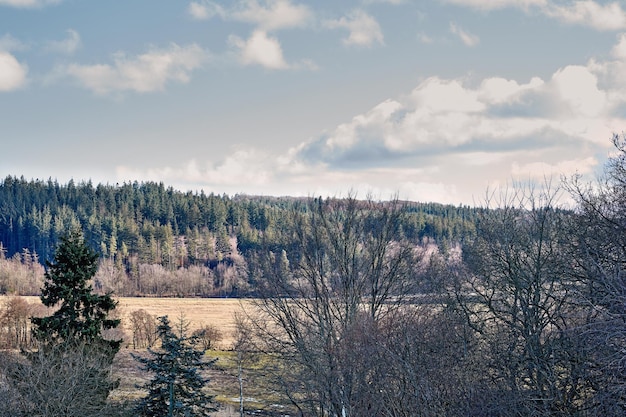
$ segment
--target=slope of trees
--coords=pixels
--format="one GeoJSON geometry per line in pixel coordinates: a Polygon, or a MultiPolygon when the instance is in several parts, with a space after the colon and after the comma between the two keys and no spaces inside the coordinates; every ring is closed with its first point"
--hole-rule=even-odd
{"type": "MultiPolygon", "coordinates": [[[[114,185],[70,182],[62,185],[53,180],[39,181],[9,176],[0,182],[0,259],[12,259],[18,254],[24,259],[32,257],[33,261],[43,264],[51,258],[61,235],[72,227],[82,228],[87,244],[99,254],[100,270],[95,281],[96,289],[101,292],[114,291],[119,295],[208,296],[255,294],[254,275],[257,269],[260,252],[268,248],[278,254],[296,245],[288,218],[293,211],[306,210],[305,199],[238,196],[231,197],[200,193],[183,193],[156,183],[133,183],[114,185]]],[[[459,242],[472,233],[476,210],[464,207],[411,203],[401,225],[401,233],[412,241],[459,242]]],[[[40,287],[34,283],[18,287],[3,278],[0,270],[0,293],[32,294],[40,287]]]]}

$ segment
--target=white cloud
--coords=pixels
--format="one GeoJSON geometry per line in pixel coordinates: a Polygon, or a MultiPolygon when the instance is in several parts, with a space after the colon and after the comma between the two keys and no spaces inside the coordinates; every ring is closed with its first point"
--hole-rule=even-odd
{"type": "Polygon", "coordinates": [[[207,1],[201,2],[191,2],[189,5],[187,10],[191,17],[198,20],[206,20],[210,19],[215,16],[220,16],[225,17],[226,12],[222,6],[216,3],[211,2],[207,1]]]}
{"type": "Polygon", "coordinates": [[[235,187],[245,184],[252,187],[257,187],[269,184],[274,177],[275,169],[268,162],[268,155],[255,149],[240,149],[235,151],[223,160],[215,164],[209,162],[202,164],[195,159],[189,161],[180,167],[174,167],[154,168],[143,170],[125,166],[116,166],[116,176],[120,180],[164,181],[187,184],[201,184],[205,186],[217,186],[221,188],[230,187],[235,187]]]}
{"type": "Polygon", "coordinates": [[[330,169],[342,169],[347,166],[366,168],[372,164],[394,165],[399,161],[416,159],[419,166],[426,167],[442,163],[437,155],[467,155],[457,163],[470,167],[496,165],[509,172],[519,173],[528,167],[535,167],[538,160],[566,173],[572,173],[572,166],[579,165],[579,170],[589,172],[598,162],[589,155],[583,157],[578,153],[585,147],[607,146],[611,132],[622,131],[626,120],[618,109],[626,104],[626,78],[616,68],[626,65],[620,61],[600,62],[591,61],[587,66],[568,66],[557,70],[547,81],[535,76],[525,83],[497,77],[487,78],[474,87],[462,79],[449,80],[433,77],[422,81],[410,94],[395,100],[385,100],[370,110],[337,127],[327,134],[295,147],[290,154],[291,159],[302,164],[323,164],[330,169]],[[512,159],[513,154],[524,155],[524,161],[512,159]],[[615,81],[617,73],[622,76],[622,84],[615,81]],[[602,86],[599,81],[600,76],[606,78],[602,86]]]}
{"type": "Polygon", "coordinates": [[[290,67],[284,59],[281,46],[277,39],[268,35],[267,33],[261,30],[257,30],[252,33],[249,39],[245,40],[235,36],[230,36],[230,43],[234,46],[239,49],[239,58],[243,65],[260,65],[269,69],[286,69],[290,67]]]}
{"type": "Polygon", "coordinates": [[[512,7],[521,9],[527,12],[537,11],[565,23],[590,27],[597,30],[621,30],[626,29],[626,13],[619,2],[615,1],[603,4],[593,0],[567,0],[556,3],[545,0],[442,0],[443,2],[484,10],[491,10],[512,7]]]}
{"type": "Polygon", "coordinates": [[[464,30],[454,23],[452,21],[450,24],[450,32],[458,36],[465,45],[471,47],[476,46],[480,41],[479,37],[468,32],[464,30]]]}
{"type": "Polygon", "coordinates": [[[2,5],[19,8],[37,8],[42,7],[48,5],[59,4],[62,0],[0,0],[0,5],[2,5]]]}
{"type": "Polygon", "coordinates": [[[532,6],[542,6],[546,4],[548,0],[443,0],[444,3],[447,3],[465,6],[485,10],[489,10],[500,9],[508,7],[516,7],[526,9],[532,6]]]}
{"type": "Polygon", "coordinates": [[[28,45],[18,39],[14,37],[9,34],[5,34],[4,36],[0,38],[0,51],[4,51],[8,52],[15,51],[20,51],[28,49],[28,45]]]}
{"type": "Polygon", "coordinates": [[[614,57],[621,60],[626,60],[626,33],[621,33],[623,34],[620,34],[618,43],[614,46],[611,52],[614,57]]]}
{"type": "Polygon", "coordinates": [[[304,5],[294,5],[288,0],[270,0],[260,3],[256,0],[248,0],[241,3],[237,9],[231,12],[231,16],[234,20],[252,23],[264,31],[269,31],[304,26],[312,16],[310,9],[304,5]]]}
{"type": "Polygon", "coordinates": [[[598,30],[618,30],[626,28],[626,14],[618,2],[614,2],[603,5],[591,0],[585,0],[583,1],[575,1],[569,4],[560,5],[554,4],[549,4],[542,8],[547,15],[558,19],[564,22],[572,24],[578,24],[591,27],[598,30]]]}
{"type": "Polygon", "coordinates": [[[74,29],[69,29],[66,31],[68,35],[66,39],[59,41],[50,41],[46,43],[45,49],[50,52],[63,54],[70,55],[74,53],[81,45],[81,40],[80,35],[74,29]]]}
{"type": "Polygon", "coordinates": [[[342,39],[345,45],[371,46],[375,43],[384,44],[384,38],[380,26],[376,20],[362,10],[355,10],[348,15],[336,20],[328,20],[324,22],[325,26],[332,29],[340,28],[349,30],[349,37],[342,39]]]}
{"type": "MultiPolygon", "coordinates": [[[[545,79],[534,77],[523,82],[499,77],[490,77],[478,82],[462,79],[427,78],[404,96],[385,100],[324,134],[295,146],[279,156],[252,149],[238,150],[220,162],[203,166],[192,161],[182,167],[136,171],[120,168],[119,172],[124,178],[162,180],[232,193],[303,195],[338,195],[352,189],[362,195],[371,192],[385,197],[398,192],[402,198],[455,204],[480,202],[487,187],[506,186],[505,179],[529,181],[574,174],[592,175],[599,164],[598,149],[604,146],[608,151],[610,134],[622,131],[626,125],[623,109],[626,104],[626,59],[616,54],[619,59],[610,61],[591,61],[586,65],[572,65],[561,68],[545,79]]],[[[616,48],[623,42],[620,36],[616,48]]]]}
{"type": "Polygon", "coordinates": [[[591,157],[559,161],[554,164],[543,162],[533,162],[522,164],[514,162],[511,167],[511,173],[514,177],[521,178],[531,178],[540,180],[544,178],[557,178],[561,176],[569,177],[575,174],[590,174],[598,163],[597,158],[591,157]]]}
{"type": "Polygon", "coordinates": [[[26,65],[22,64],[12,55],[7,52],[0,51],[0,92],[12,91],[25,85],[28,69],[26,65]]]}
{"type": "Polygon", "coordinates": [[[190,78],[190,73],[195,69],[200,68],[208,56],[206,51],[194,44],[184,47],[173,44],[168,48],[160,50],[156,49],[136,57],[128,57],[123,53],[116,54],[112,65],[105,64],[87,65],[71,64],[66,69],[66,73],[75,78],[85,87],[99,94],[105,94],[118,91],[150,92],[164,89],[166,82],[175,81],[186,84],[190,78]]]}
{"type": "Polygon", "coordinates": [[[598,81],[597,76],[590,71],[587,67],[579,66],[568,66],[557,71],[552,77],[552,84],[556,90],[563,106],[567,106],[573,114],[587,118],[597,117],[603,115],[608,102],[606,92],[599,90],[597,85],[598,81]]]}

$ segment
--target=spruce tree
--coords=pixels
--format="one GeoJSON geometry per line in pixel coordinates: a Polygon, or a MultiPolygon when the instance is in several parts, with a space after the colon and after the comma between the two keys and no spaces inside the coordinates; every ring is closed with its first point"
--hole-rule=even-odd
{"type": "Polygon", "coordinates": [[[195,348],[196,341],[194,337],[187,337],[183,334],[178,336],[172,331],[168,316],[158,317],[159,323],[157,331],[162,344],[159,351],[148,349],[151,357],[141,357],[136,355],[132,356],[143,365],[143,369],[155,375],[144,387],[148,392],[147,396],[141,400],[137,407],[139,415],[147,417],[209,416],[216,409],[213,405],[213,397],[204,393],[203,388],[209,380],[200,375],[200,371],[209,368],[215,361],[203,361],[204,352],[195,348]]]}
{"type": "Polygon", "coordinates": [[[120,319],[111,319],[107,316],[115,309],[117,302],[112,299],[111,294],[99,295],[94,293],[90,281],[97,271],[98,265],[98,256],[84,241],[82,233],[79,229],[73,229],[61,237],[61,241],[56,250],[53,262],[46,261],[47,268],[44,285],[42,289],[41,302],[48,307],[54,307],[58,305],[58,309],[49,317],[33,317],[31,320],[34,326],[34,336],[45,345],[57,345],[63,343],[77,343],[86,342],[110,348],[113,355],[120,349],[121,340],[105,340],[102,335],[103,330],[118,327],[120,319]]]}

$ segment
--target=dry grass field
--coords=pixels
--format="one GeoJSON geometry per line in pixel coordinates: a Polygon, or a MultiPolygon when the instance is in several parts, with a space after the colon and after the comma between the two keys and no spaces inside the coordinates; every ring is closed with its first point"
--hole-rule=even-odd
{"type": "MultiPolygon", "coordinates": [[[[206,353],[208,358],[219,360],[209,373],[209,389],[221,405],[220,412],[216,413],[216,417],[238,416],[237,403],[238,388],[236,377],[237,370],[233,352],[229,352],[234,341],[235,322],[234,315],[247,307],[251,307],[251,301],[243,299],[209,298],[133,298],[115,297],[118,302],[117,313],[121,319],[127,339],[132,337],[128,318],[133,311],[142,309],[155,316],[168,315],[173,327],[182,313],[189,324],[189,332],[208,324],[215,325],[225,336],[216,348],[225,350],[214,350],[206,353]]],[[[115,400],[133,400],[139,398],[143,393],[136,387],[146,382],[149,376],[139,368],[138,364],[130,354],[145,354],[145,350],[122,349],[116,358],[113,367],[114,378],[120,379],[120,385],[110,396],[115,400]]],[[[257,408],[260,404],[249,399],[262,391],[259,387],[250,387],[246,386],[248,401],[246,407],[257,408]]],[[[39,297],[24,297],[30,303],[40,304],[39,297]]],[[[0,308],[8,297],[0,295],[0,308]]]]}
{"type": "Polygon", "coordinates": [[[234,315],[250,305],[250,301],[237,299],[219,298],[128,298],[122,297],[118,299],[118,309],[125,331],[130,334],[129,322],[128,318],[131,312],[142,309],[156,317],[167,315],[174,327],[182,313],[189,324],[189,332],[208,324],[215,326],[222,331],[224,337],[219,346],[224,349],[230,349],[234,340],[235,324],[234,315]]]}
{"type": "MultiPolygon", "coordinates": [[[[234,314],[243,311],[242,309],[251,306],[251,301],[243,299],[215,298],[147,298],[125,297],[114,297],[119,302],[117,312],[122,320],[122,325],[128,337],[133,337],[129,324],[129,316],[134,311],[142,309],[155,317],[167,315],[174,328],[182,313],[189,324],[189,332],[208,324],[215,326],[222,331],[224,337],[218,347],[225,349],[230,349],[234,340],[235,323],[234,314]]],[[[30,303],[40,303],[39,297],[23,297],[30,303]]],[[[4,304],[5,296],[0,296],[0,305],[4,304]]]]}

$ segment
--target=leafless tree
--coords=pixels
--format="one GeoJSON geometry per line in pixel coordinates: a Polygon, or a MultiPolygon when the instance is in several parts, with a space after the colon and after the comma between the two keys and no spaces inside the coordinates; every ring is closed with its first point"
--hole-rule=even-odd
{"type": "Polygon", "coordinates": [[[218,343],[222,341],[223,337],[223,333],[215,326],[210,324],[206,324],[200,328],[195,330],[192,334],[193,337],[195,337],[199,345],[199,347],[206,351],[215,348],[218,343]]]}
{"type": "Polygon", "coordinates": [[[371,415],[371,407],[376,406],[384,386],[370,387],[375,382],[368,374],[377,341],[376,333],[381,322],[402,308],[404,298],[412,284],[419,257],[416,247],[402,237],[400,225],[405,212],[402,204],[397,201],[378,203],[371,200],[361,201],[351,196],[345,199],[311,199],[303,210],[295,209],[291,218],[297,247],[286,253],[290,266],[285,268],[285,260],[268,252],[265,261],[266,268],[261,285],[261,297],[256,304],[257,310],[249,313],[257,346],[277,360],[271,369],[279,388],[301,415],[342,416],[371,415]]]}
{"type": "Polygon", "coordinates": [[[612,136],[616,153],[609,161],[603,176],[594,184],[586,184],[577,176],[567,183],[568,188],[578,203],[577,226],[572,238],[577,273],[576,278],[580,283],[579,290],[580,304],[586,306],[590,312],[586,324],[579,329],[588,350],[593,353],[591,364],[595,395],[593,406],[603,415],[624,415],[626,411],[626,134],[612,136]]]}
{"type": "Polygon", "coordinates": [[[546,416],[551,415],[573,416],[584,408],[585,397],[591,388],[587,377],[585,353],[575,331],[584,313],[577,301],[575,286],[572,280],[572,259],[569,253],[570,235],[569,214],[559,208],[557,202],[559,190],[537,191],[529,186],[509,189],[503,192],[500,200],[479,218],[475,239],[465,246],[464,259],[467,267],[455,289],[455,295],[468,322],[484,342],[483,352],[493,384],[495,408],[500,415],[546,416]]]}
{"type": "Polygon", "coordinates": [[[144,310],[142,309],[131,312],[130,317],[130,322],[133,339],[133,349],[150,347],[154,344],[158,337],[157,332],[157,322],[155,317],[144,310]]]}
{"type": "Polygon", "coordinates": [[[110,354],[96,347],[82,343],[78,345],[65,344],[30,352],[27,359],[21,355],[5,352],[0,361],[0,373],[2,380],[0,387],[0,415],[20,417],[47,417],[122,416],[122,408],[107,402],[107,395],[116,384],[110,377],[110,354]]]}

